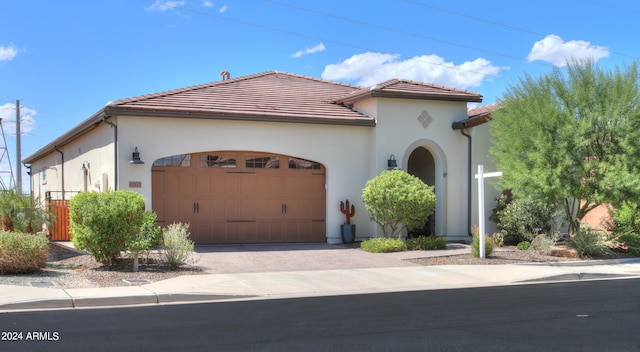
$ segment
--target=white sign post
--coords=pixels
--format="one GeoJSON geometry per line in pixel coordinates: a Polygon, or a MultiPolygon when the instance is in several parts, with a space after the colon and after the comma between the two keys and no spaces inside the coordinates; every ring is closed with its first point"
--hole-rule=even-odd
{"type": "Polygon", "coordinates": [[[485,258],[485,227],[484,190],[484,179],[486,178],[497,177],[502,176],[502,172],[484,173],[484,165],[478,165],[478,172],[475,176],[478,180],[478,198],[479,220],[479,250],[480,258],[485,258]]]}

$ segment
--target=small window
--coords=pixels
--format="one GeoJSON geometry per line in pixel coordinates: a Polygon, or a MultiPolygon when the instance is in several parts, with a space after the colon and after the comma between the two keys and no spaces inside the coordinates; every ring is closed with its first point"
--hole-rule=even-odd
{"type": "Polygon", "coordinates": [[[268,168],[275,169],[279,168],[279,157],[260,157],[256,158],[247,159],[245,164],[246,168],[268,168]]]}
{"type": "Polygon", "coordinates": [[[321,167],[320,163],[298,158],[289,158],[289,169],[321,169],[321,167]]]}
{"type": "Polygon", "coordinates": [[[216,155],[201,155],[201,167],[211,167],[236,168],[236,159],[224,156],[216,155]]]}
{"type": "Polygon", "coordinates": [[[170,167],[190,167],[190,158],[191,158],[190,154],[181,154],[179,155],[175,155],[166,157],[156,160],[153,164],[153,166],[170,167]]]}

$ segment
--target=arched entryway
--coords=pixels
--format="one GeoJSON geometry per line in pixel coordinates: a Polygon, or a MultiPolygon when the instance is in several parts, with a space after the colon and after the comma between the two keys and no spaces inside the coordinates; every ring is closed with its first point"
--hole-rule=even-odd
{"type": "MultiPolygon", "coordinates": [[[[425,147],[416,147],[411,153],[408,159],[407,172],[421,179],[425,184],[433,186],[437,183],[435,177],[436,175],[436,164],[433,156],[425,147]]],[[[432,214],[425,225],[422,229],[415,229],[410,231],[409,235],[417,236],[418,235],[430,235],[435,234],[435,214],[432,214]]]]}
{"type": "Polygon", "coordinates": [[[321,163],[286,155],[248,151],[213,151],[169,156],[155,161],[152,168],[152,207],[158,216],[158,222],[163,226],[175,222],[190,223],[191,238],[198,244],[218,243],[326,242],[325,225],[326,196],[325,191],[325,167],[321,163]]]}

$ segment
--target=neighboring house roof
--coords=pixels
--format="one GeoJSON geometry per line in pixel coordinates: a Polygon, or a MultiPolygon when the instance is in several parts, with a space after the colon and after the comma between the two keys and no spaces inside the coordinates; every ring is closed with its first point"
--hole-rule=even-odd
{"type": "Polygon", "coordinates": [[[335,103],[343,103],[349,105],[363,98],[377,97],[416,99],[442,100],[451,101],[481,102],[483,97],[479,93],[432,84],[402,79],[392,79],[368,88],[364,88],[350,93],[336,100],[335,103]]]}
{"type": "Polygon", "coordinates": [[[468,118],[462,121],[455,122],[451,125],[453,129],[468,128],[476,126],[483,124],[487,122],[491,119],[491,113],[500,107],[500,103],[491,104],[474,108],[468,110],[467,113],[468,118]]]}
{"type": "Polygon", "coordinates": [[[239,120],[349,125],[356,126],[375,126],[375,120],[354,110],[350,107],[355,101],[369,97],[379,97],[476,102],[482,101],[482,96],[477,93],[414,81],[393,79],[370,88],[366,88],[282,72],[270,71],[252,75],[229,79],[163,92],[118,100],[109,104],[75,127],[23,160],[26,164],[32,162],[94,128],[112,116],[137,116],[239,120]]]}

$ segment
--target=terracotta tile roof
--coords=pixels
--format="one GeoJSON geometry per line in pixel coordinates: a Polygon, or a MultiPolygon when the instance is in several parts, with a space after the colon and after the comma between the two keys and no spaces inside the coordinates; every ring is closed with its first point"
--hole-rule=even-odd
{"type": "Polygon", "coordinates": [[[245,119],[326,123],[346,123],[374,125],[373,119],[343,106],[331,102],[338,97],[359,89],[359,87],[281,72],[272,71],[164,92],[119,100],[109,105],[106,109],[111,114],[137,114],[189,116],[200,115],[204,117],[232,119],[245,119]]]}
{"type": "Polygon", "coordinates": [[[490,104],[488,105],[475,107],[468,110],[467,114],[469,118],[482,116],[485,115],[489,116],[491,112],[500,107],[501,106],[497,103],[493,103],[495,104],[490,104]]]}
{"type": "Polygon", "coordinates": [[[455,101],[478,102],[482,102],[482,97],[479,93],[437,85],[403,79],[392,79],[368,88],[364,88],[350,93],[336,100],[336,102],[348,104],[367,97],[383,97],[398,98],[421,99],[442,100],[455,101]]]}
{"type": "Polygon", "coordinates": [[[499,108],[500,104],[499,103],[489,104],[490,105],[481,106],[469,109],[467,113],[468,118],[464,120],[455,122],[452,124],[452,128],[456,129],[474,127],[483,124],[487,122],[491,119],[491,112],[499,108]]]}

